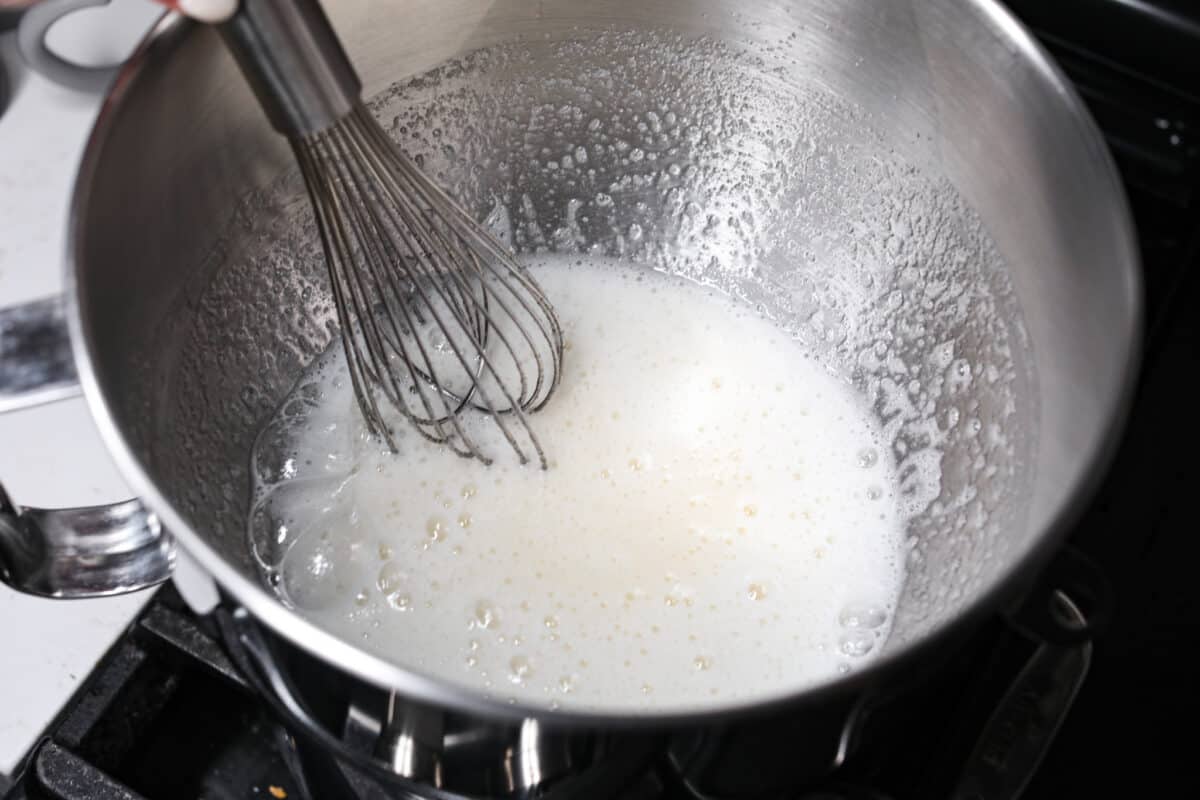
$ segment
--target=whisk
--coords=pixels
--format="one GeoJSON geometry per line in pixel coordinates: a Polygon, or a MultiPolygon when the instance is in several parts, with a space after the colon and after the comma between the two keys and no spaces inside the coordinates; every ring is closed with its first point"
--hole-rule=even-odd
{"type": "Polygon", "coordinates": [[[353,390],[367,428],[397,450],[394,422],[406,421],[425,438],[449,446],[458,454],[491,463],[492,459],[477,443],[482,430],[467,412],[488,416],[523,464],[534,458],[545,469],[547,456],[527,417],[545,406],[560,381],[564,345],[560,322],[543,291],[505,248],[422,172],[386,134],[360,100],[361,82],[316,0],[189,0],[169,4],[208,22],[232,12],[219,28],[275,129],[289,138],[310,195],[328,268],[353,390]]]}

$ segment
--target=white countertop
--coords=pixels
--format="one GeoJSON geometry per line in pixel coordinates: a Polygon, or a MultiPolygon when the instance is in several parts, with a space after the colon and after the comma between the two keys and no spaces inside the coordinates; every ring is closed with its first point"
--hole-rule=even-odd
{"type": "MultiPolygon", "coordinates": [[[[75,93],[20,70],[11,33],[0,36],[0,52],[12,84],[13,102],[0,118],[0,307],[58,293],[61,287],[66,211],[77,163],[100,99],[75,93]]],[[[0,586],[0,775],[11,773],[36,739],[147,599],[149,592],[102,600],[56,601],[27,597],[0,586]]],[[[131,494],[107,455],[82,399],[74,399],[0,416],[0,478],[15,503],[32,506],[79,506],[115,501],[131,494]]],[[[83,11],[55,26],[49,44],[79,61],[95,63],[125,54],[161,11],[146,0],[117,0],[108,8],[83,11]]]]}

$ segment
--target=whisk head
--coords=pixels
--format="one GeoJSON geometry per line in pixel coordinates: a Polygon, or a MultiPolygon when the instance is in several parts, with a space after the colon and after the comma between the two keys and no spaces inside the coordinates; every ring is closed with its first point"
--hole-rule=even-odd
{"type": "Polygon", "coordinates": [[[535,458],[544,469],[548,460],[527,416],[543,407],[559,383],[564,348],[560,323],[544,292],[512,255],[409,160],[360,103],[339,121],[323,131],[291,139],[313,204],[327,261],[353,388],[367,427],[397,450],[392,421],[404,419],[425,438],[451,447],[458,454],[491,463],[492,458],[477,443],[483,430],[474,416],[487,415],[523,464],[535,458]]]}

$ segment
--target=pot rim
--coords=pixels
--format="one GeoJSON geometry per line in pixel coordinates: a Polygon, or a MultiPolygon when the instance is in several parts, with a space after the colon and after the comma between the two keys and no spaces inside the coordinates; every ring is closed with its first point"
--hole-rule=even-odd
{"type": "Polygon", "coordinates": [[[966,604],[958,615],[912,642],[883,654],[862,669],[780,694],[690,709],[671,709],[660,712],[551,709],[526,702],[511,703],[400,665],[358,648],[285,607],[258,582],[237,570],[188,525],[183,514],[161,493],[122,434],[100,388],[88,335],[89,322],[79,301],[76,275],[84,261],[81,245],[101,152],[124,102],[151,55],[172,50],[197,24],[172,11],[160,18],[120,70],[90,134],[82,158],[69,209],[65,270],[67,319],[82,388],[93,417],[112,458],[132,488],[155,511],[178,542],[227,593],[276,634],[318,658],[369,683],[448,708],[498,719],[542,718],[558,725],[594,728],[654,728],[702,725],[726,720],[732,715],[746,718],[796,709],[834,695],[851,696],[932,655],[1009,601],[1044,568],[1089,503],[1114,456],[1131,408],[1139,366],[1144,312],[1140,255],[1127,198],[1111,155],[1096,124],[1070,82],[1022,24],[995,0],[969,0],[981,22],[1010,44],[1064,104],[1082,146],[1092,153],[1109,185],[1129,297],[1132,322],[1121,367],[1121,385],[1104,410],[1105,428],[1086,455],[1087,469],[1061,497],[1048,525],[1024,554],[1014,560],[1006,575],[966,604]]]}

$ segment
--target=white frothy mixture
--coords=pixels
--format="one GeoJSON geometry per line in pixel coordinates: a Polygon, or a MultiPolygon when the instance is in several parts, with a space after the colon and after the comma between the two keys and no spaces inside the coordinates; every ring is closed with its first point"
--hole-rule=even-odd
{"type": "MultiPolygon", "coordinates": [[[[559,311],[568,347],[561,387],[547,408],[531,419],[553,463],[550,470],[464,460],[401,429],[401,453],[394,457],[364,436],[339,345],[316,365],[262,436],[254,457],[258,482],[252,536],[286,599],[319,624],[400,664],[505,698],[608,711],[694,709],[707,703],[772,696],[799,689],[865,662],[880,650],[903,579],[902,537],[891,458],[865,401],[754,312],[709,289],[608,260],[553,257],[529,266],[559,311]],[[265,553],[284,552],[277,564],[265,553]]],[[[497,457],[507,449],[499,438],[481,443],[497,457]]]]}

